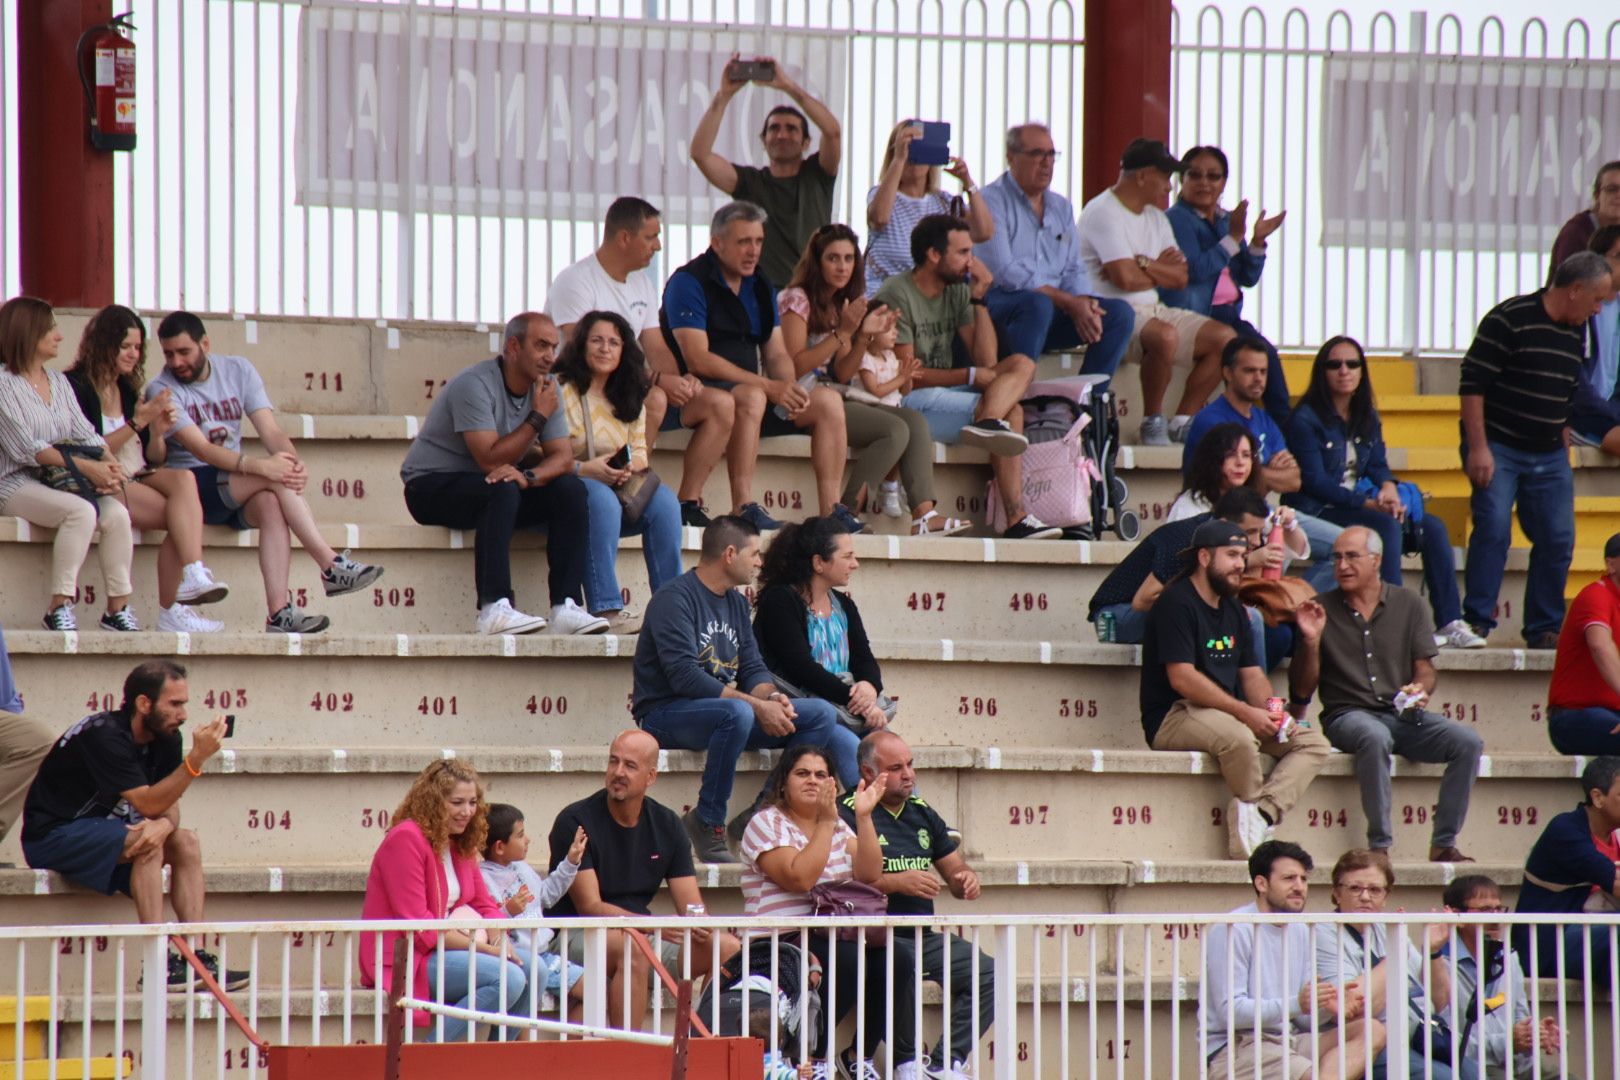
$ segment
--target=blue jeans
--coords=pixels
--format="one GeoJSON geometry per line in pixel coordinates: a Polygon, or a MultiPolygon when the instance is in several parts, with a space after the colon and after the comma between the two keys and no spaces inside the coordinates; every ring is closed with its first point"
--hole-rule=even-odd
{"type": "Polygon", "coordinates": [[[1611,965],[1611,926],[1606,924],[1589,926],[1567,925],[1516,926],[1512,928],[1512,942],[1527,975],[1531,977],[1558,978],[1558,938],[1562,935],[1564,956],[1563,978],[1578,980],[1589,970],[1595,982],[1606,981],[1611,965]],[[1531,970],[1530,933],[1533,928],[1536,932],[1536,959],[1540,972],[1531,970]],[[1583,937],[1590,932],[1590,951],[1584,947],[1583,937]]]}
{"type": "MultiPolygon", "coordinates": [[[[486,1012],[499,1011],[511,1016],[529,1016],[529,985],[522,966],[498,957],[465,949],[440,949],[427,957],[429,984],[439,987],[434,999],[446,1004],[486,1012]],[[473,973],[473,993],[468,997],[469,957],[477,964],[473,973]],[[507,1005],[501,1009],[503,969],[507,1005]],[[439,983],[439,966],[441,955],[443,959],[443,981],[439,983]]],[[[429,1029],[435,1041],[452,1042],[466,1039],[468,1021],[444,1016],[441,1034],[436,1017],[429,1029]]],[[[519,1028],[507,1029],[506,1038],[519,1034],[519,1028]]],[[[497,1028],[491,1037],[499,1037],[497,1028]]]]}
{"type": "MultiPolygon", "coordinates": [[[[1445,522],[1436,516],[1426,514],[1419,529],[1420,547],[1424,578],[1436,627],[1442,627],[1461,617],[1462,611],[1456,575],[1454,554],[1445,522]]],[[[1400,587],[1403,578],[1400,562],[1403,525],[1389,514],[1360,507],[1333,507],[1322,509],[1321,518],[1344,527],[1363,526],[1377,532],[1384,546],[1384,555],[1381,566],[1381,578],[1388,583],[1400,587]]]]}
{"type": "Polygon", "coordinates": [[[817,698],[794,698],[795,731],[785,736],[770,736],[757,723],[749,703],[736,698],[683,699],[655,709],[640,719],[640,728],[654,736],[661,748],[708,751],[696,811],[699,818],[711,826],[725,825],[738,759],[744,750],[775,749],[804,743],[826,749],[833,770],[842,785],[852,789],[860,779],[855,754],[860,741],[853,732],[839,723],[833,705],[817,698]]]}
{"type": "MultiPolygon", "coordinates": [[[[1033,290],[1005,290],[993,288],[984,300],[997,332],[999,357],[1020,354],[1036,359],[1047,350],[1076,348],[1083,343],[1070,317],[1059,311],[1048,296],[1033,290]]],[[[1088,344],[1080,373],[1113,376],[1128,346],[1134,327],[1134,311],[1125,300],[1095,297],[1102,310],[1102,333],[1098,341],[1088,344]]]]}
{"type": "Polygon", "coordinates": [[[1285,432],[1291,412],[1291,401],[1281,357],[1273,344],[1248,321],[1242,318],[1240,304],[1213,305],[1209,313],[1209,317],[1231,328],[1239,335],[1255,338],[1264,344],[1268,357],[1268,373],[1262,403],[1264,410],[1285,432]]]}
{"type": "Polygon", "coordinates": [[[1332,589],[1336,585],[1331,558],[1332,549],[1343,527],[1321,517],[1296,512],[1296,519],[1309,541],[1313,565],[1300,575],[1320,592],[1332,589]]]}
{"type": "Polygon", "coordinates": [[[621,505],[613,490],[602,482],[581,478],[585,488],[589,526],[585,588],[587,608],[594,614],[617,611],[625,607],[616,575],[616,557],[619,538],[632,535],[643,535],[643,550],[652,593],[682,573],[680,549],[680,506],[674,490],[663,483],[653,494],[640,520],[633,524],[623,522],[621,505]]]}
{"type": "Polygon", "coordinates": [[[933,441],[950,445],[959,443],[962,428],[972,422],[982,396],[980,389],[965,387],[923,387],[904,394],[901,407],[916,411],[926,418],[933,441]]]}
{"type": "Polygon", "coordinates": [[[1559,753],[1570,755],[1599,756],[1620,754],[1620,734],[1613,733],[1620,724],[1620,713],[1601,707],[1590,707],[1581,709],[1549,708],[1547,721],[1550,741],[1559,753]]]}
{"type": "MultiPolygon", "coordinates": [[[[1473,531],[1469,539],[1465,577],[1464,618],[1483,631],[1496,626],[1495,611],[1510,543],[1515,503],[1521,525],[1532,546],[1523,602],[1523,633],[1526,640],[1559,630],[1565,613],[1564,593],[1575,537],[1572,476],[1566,450],[1529,453],[1488,441],[1496,466],[1489,486],[1473,489],[1471,500],[1473,531]]],[[[1466,463],[1466,444],[1462,456],[1466,463]]]]}
{"type": "MultiPolygon", "coordinates": [[[[1459,1048],[1457,1070],[1452,1070],[1449,1059],[1434,1058],[1431,1066],[1429,1058],[1408,1047],[1409,1073],[1410,1080],[1477,1080],[1478,1074],[1477,1059],[1463,1054],[1459,1048]]],[[[1375,1057],[1371,1075],[1372,1080],[1387,1080],[1387,1050],[1375,1057]]]]}

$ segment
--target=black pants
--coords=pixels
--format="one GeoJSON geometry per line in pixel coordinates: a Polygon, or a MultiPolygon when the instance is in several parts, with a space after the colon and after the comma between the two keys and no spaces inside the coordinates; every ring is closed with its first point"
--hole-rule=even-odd
{"type": "Polygon", "coordinates": [[[515,530],[547,527],[547,551],[551,604],[582,598],[587,556],[588,516],[584,483],[574,475],[559,476],[539,487],[522,489],[514,482],[490,484],[478,473],[435,473],[417,477],[406,484],[405,501],[410,514],[420,524],[475,531],[475,576],[479,608],[501,599],[514,600],[510,569],[510,545],[515,530]]]}
{"type": "MultiPolygon", "coordinates": [[[[885,949],[882,929],[869,928],[867,932],[865,979],[864,1043],[860,1057],[871,1057],[884,1037],[888,1002],[892,1000],[894,1022],[893,1059],[896,1066],[916,1059],[914,1023],[916,985],[914,979],[915,953],[911,937],[897,931],[893,949],[894,981],[891,995],[885,968],[885,949]]],[[[839,1021],[856,1005],[861,947],[858,941],[829,940],[825,933],[810,934],[810,949],[821,960],[824,973],[829,965],[829,951],[837,950],[837,974],[831,985],[823,983],[823,999],[835,1022],[839,1021]]],[[[836,1054],[836,1048],[824,1047],[825,1056],[830,1062],[836,1054]]]]}
{"type": "MultiPolygon", "coordinates": [[[[947,1055],[943,1035],[932,1056],[934,1063],[948,1063],[971,1060],[975,1042],[992,1024],[994,1017],[994,963],[991,957],[978,951],[971,942],[954,934],[926,929],[921,936],[924,978],[944,986],[946,966],[950,970],[950,1047],[947,1055]],[[977,952],[978,1025],[973,1024],[974,965],[977,952]]],[[[912,931],[901,932],[909,941],[912,931]]]]}

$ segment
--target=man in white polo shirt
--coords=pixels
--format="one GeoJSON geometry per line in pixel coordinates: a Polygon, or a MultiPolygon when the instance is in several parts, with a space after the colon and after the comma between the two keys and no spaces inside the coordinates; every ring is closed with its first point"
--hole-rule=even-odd
{"type": "Polygon", "coordinates": [[[1135,311],[1135,327],[1124,359],[1142,363],[1143,411],[1140,440],[1145,445],[1168,445],[1183,435],[1194,414],[1206,403],[1220,381],[1220,354],[1235,332],[1230,327],[1192,311],[1161,304],[1157,290],[1186,288],[1188,265],[1161,204],[1168,196],[1172,176],[1183,171],[1180,161],[1158,140],[1136,139],[1124,151],[1118,183],[1086,204],[1079,217],[1080,254],[1096,295],[1127,300],[1135,311]],[[1175,418],[1165,421],[1164,403],[1174,366],[1191,366],[1175,418]]]}

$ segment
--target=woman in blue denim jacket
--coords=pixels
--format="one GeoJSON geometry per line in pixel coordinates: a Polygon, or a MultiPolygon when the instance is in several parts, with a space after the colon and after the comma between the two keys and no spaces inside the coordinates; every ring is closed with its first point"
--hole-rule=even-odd
{"type": "MultiPolygon", "coordinates": [[[[1288,444],[1300,466],[1301,488],[1283,499],[1297,510],[1343,526],[1365,526],[1378,534],[1383,544],[1381,578],[1393,586],[1402,584],[1401,557],[1406,508],[1390,468],[1363,350],[1357,341],[1341,334],[1326,341],[1313,361],[1310,382],[1288,425],[1288,444]]],[[[1426,584],[1436,627],[1435,642],[1440,647],[1482,648],[1486,642],[1462,618],[1454,555],[1445,522],[1425,514],[1416,528],[1426,584]]]]}
{"type": "Polygon", "coordinates": [[[1219,206],[1229,172],[1225,153],[1215,146],[1197,146],[1182,155],[1183,172],[1179,200],[1166,212],[1177,242],[1189,262],[1186,288],[1159,291],[1163,304],[1195,311],[1233,328],[1241,336],[1251,336],[1265,343],[1270,363],[1263,406],[1279,427],[1286,426],[1290,410],[1290,398],[1280,357],[1267,338],[1242,317],[1242,289],[1256,285],[1264,268],[1268,237],[1281,225],[1286,212],[1265,218],[1263,211],[1254,225],[1251,240],[1246,240],[1248,203],[1246,199],[1230,212],[1219,206]]]}

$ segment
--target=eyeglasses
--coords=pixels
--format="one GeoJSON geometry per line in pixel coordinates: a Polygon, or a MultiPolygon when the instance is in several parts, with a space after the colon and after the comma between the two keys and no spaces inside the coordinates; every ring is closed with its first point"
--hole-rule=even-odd
{"type": "Polygon", "coordinates": [[[1386,886],[1369,885],[1339,884],[1334,887],[1356,895],[1365,896],[1371,899],[1378,899],[1387,895],[1389,890],[1386,886]]]}
{"type": "Polygon", "coordinates": [[[1031,149],[1016,151],[1021,155],[1045,162],[1054,162],[1061,156],[1061,152],[1056,150],[1046,150],[1031,149]]]}
{"type": "Polygon", "coordinates": [[[1465,908],[1466,913],[1477,914],[1491,913],[1498,914],[1506,914],[1510,909],[1504,905],[1490,905],[1488,906],[1469,906],[1465,908]]]}
{"type": "Polygon", "coordinates": [[[1344,369],[1359,370],[1363,368],[1364,362],[1358,359],[1348,360],[1331,359],[1324,361],[1323,365],[1324,369],[1336,371],[1344,369]]]}
{"type": "Polygon", "coordinates": [[[1368,553],[1351,551],[1352,552],[1339,552],[1335,551],[1330,554],[1330,558],[1333,563],[1345,562],[1354,563],[1368,556],[1368,553]]]}
{"type": "Polygon", "coordinates": [[[1207,171],[1191,170],[1184,174],[1185,180],[1198,181],[1219,182],[1225,180],[1225,173],[1214,171],[1207,171]]]}
{"type": "Polygon", "coordinates": [[[1620,193],[1620,184],[1606,184],[1599,188],[1600,194],[1609,195],[1620,193]]]}

